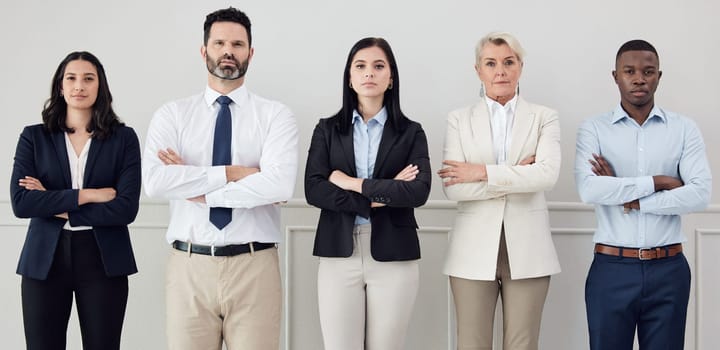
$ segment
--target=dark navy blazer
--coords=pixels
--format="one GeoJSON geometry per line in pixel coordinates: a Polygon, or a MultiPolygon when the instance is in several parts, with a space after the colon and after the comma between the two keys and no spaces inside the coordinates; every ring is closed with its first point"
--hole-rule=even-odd
{"type": "Polygon", "coordinates": [[[108,276],[121,276],[136,273],[137,269],[132,249],[127,225],[134,221],[138,211],[141,182],[141,167],[139,141],[133,129],[125,126],[117,127],[111,135],[103,140],[93,139],[89,150],[83,182],[85,188],[113,187],[117,192],[116,197],[109,202],[78,205],[78,190],[72,190],[66,143],[63,132],[50,132],[42,125],[33,125],[25,128],[20,136],[15,155],[10,187],[12,208],[17,218],[31,218],[16,273],[29,278],[43,280],[47,278],[62,229],[67,220],[53,216],[67,211],[72,226],[91,226],[98,245],[105,271],[108,276]],[[47,191],[25,190],[17,181],[25,176],[31,176],[40,180],[47,191]]]}

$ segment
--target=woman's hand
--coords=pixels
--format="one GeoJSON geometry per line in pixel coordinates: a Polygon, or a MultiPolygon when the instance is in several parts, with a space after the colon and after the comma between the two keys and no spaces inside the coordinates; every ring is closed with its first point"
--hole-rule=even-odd
{"type": "Polygon", "coordinates": [[[517,164],[519,165],[530,165],[534,164],[536,159],[535,155],[532,155],[522,160],[517,164]]]}
{"type": "Polygon", "coordinates": [[[116,190],[107,186],[106,188],[92,189],[80,189],[78,197],[78,204],[81,205],[89,203],[104,203],[108,202],[112,200],[116,197],[116,190]]]}
{"type": "MultiPolygon", "coordinates": [[[[25,176],[25,177],[19,180],[19,185],[27,190],[31,190],[46,191],[46,189],[39,180],[33,177],[29,176],[25,176]]],[[[68,212],[57,214],[53,216],[68,220],[68,212]]]]}
{"type": "Polygon", "coordinates": [[[447,160],[442,163],[448,166],[438,171],[438,175],[443,179],[449,179],[448,181],[444,181],[444,186],[449,186],[461,183],[465,183],[485,181],[487,180],[487,173],[485,164],[475,164],[450,160],[447,160]]]}
{"type": "Polygon", "coordinates": [[[358,193],[362,193],[362,187],[363,179],[355,178],[350,176],[346,174],[340,170],[334,170],[329,176],[328,180],[335,185],[345,190],[353,191],[358,193]]]}
{"type": "Polygon", "coordinates": [[[394,180],[409,181],[413,181],[416,177],[419,172],[419,171],[416,165],[410,164],[400,171],[394,178],[394,180]]]}
{"type": "Polygon", "coordinates": [[[19,179],[19,185],[27,190],[32,190],[47,191],[39,180],[33,177],[29,176],[25,176],[24,178],[19,179]]]}
{"type": "MultiPolygon", "coordinates": [[[[413,181],[416,177],[419,172],[417,165],[410,164],[400,171],[394,178],[394,180],[405,181],[413,181]]],[[[375,202],[371,202],[371,208],[377,208],[386,206],[386,204],[382,203],[375,202]]]]}

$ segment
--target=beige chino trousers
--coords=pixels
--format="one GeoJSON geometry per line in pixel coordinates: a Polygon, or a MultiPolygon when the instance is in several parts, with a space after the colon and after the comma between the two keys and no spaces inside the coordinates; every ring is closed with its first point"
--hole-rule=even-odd
{"type": "Polygon", "coordinates": [[[502,299],[503,323],[503,350],[537,350],[542,312],[549,286],[550,276],[515,280],[511,279],[506,243],[503,231],[501,235],[497,264],[496,280],[492,281],[471,280],[450,276],[450,283],[454,299],[457,321],[457,350],[492,350],[493,340],[493,325],[498,296],[502,299]]]}
{"type": "Polygon", "coordinates": [[[172,249],[168,260],[166,274],[166,299],[167,333],[168,348],[172,350],[220,350],[224,341],[228,350],[278,350],[279,346],[282,295],[277,248],[270,248],[259,251],[228,257],[216,257],[184,252],[172,249]]]}

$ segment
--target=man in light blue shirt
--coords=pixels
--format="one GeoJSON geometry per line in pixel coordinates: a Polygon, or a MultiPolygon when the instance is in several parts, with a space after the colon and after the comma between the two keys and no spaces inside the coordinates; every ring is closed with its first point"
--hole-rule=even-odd
{"type": "Polygon", "coordinates": [[[700,131],[692,120],[654,105],[654,95],[662,73],[659,69],[659,57],[654,47],[644,40],[632,40],[621,46],[616,57],[616,68],[612,74],[621,94],[621,103],[611,112],[585,121],[578,130],[575,171],[577,188],[583,202],[594,204],[598,225],[594,236],[595,256],[586,281],[586,303],[591,349],[632,350],[636,327],[640,349],[682,349],[690,287],[690,270],[682,251],[682,244],[686,239],[681,229],[680,215],[704,209],[710,201],[711,175],[700,131]]]}

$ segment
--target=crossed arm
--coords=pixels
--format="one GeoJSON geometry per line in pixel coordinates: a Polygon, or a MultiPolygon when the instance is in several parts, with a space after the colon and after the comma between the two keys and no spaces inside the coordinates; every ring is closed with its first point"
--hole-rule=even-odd
{"type": "MultiPolygon", "coordinates": [[[[294,189],[297,166],[297,131],[295,118],[287,108],[280,108],[269,111],[272,115],[263,120],[263,126],[255,131],[264,133],[260,145],[252,145],[260,153],[256,156],[251,156],[244,161],[249,166],[237,165],[193,165],[194,160],[190,156],[191,152],[196,152],[201,159],[203,150],[192,149],[192,145],[182,146],[178,136],[191,131],[182,130],[188,127],[185,120],[176,120],[178,113],[168,106],[157,111],[148,131],[143,160],[143,178],[146,193],[152,197],[160,197],[173,200],[189,200],[206,204],[210,207],[243,208],[252,208],[284,201],[291,197],[294,189]]],[[[183,142],[193,142],[190,138],[183,142]]]]}
{"type": "MultiPolygon", "coordinates": [[[[351,191],[362,194],[362,186],[365,179],[352,177],[339,170],[335,170],[329,175],[328,181],[346,191],[351,191]]],[[[407,182],[415,180],[417,175],[419,172],[417,165],[410,164],[398,173],[392,180],[405,181],[407,182]]],[[[371,207],[373,208],[382,207],[387,205],[383,203],[371,202],[371,207]]]]}
{"type": "MultiPolygon", "coordinates": [[[[443,179],[449,179],[443,183],[445,187],[463,183],[467,183],[488,181],[486,164],[477,164],[451,160],[446,160],[442,162],[446,167],[438,171],[438,175],[443,179]]],[[[534,164],[536,159],[535,155],[532,155],[520,161],[517,165],[522,166],[534,164]]]]}
{"type": "MultiPolygon", "coordinates": [[[[615,173],[612,166],[603,156],[593,153],[592,155],[593,159],[588,160],[592,167],[592,172],[598,176],[606,176],[615,177],[615,173]]],[[[681,179],[664,175],[653,175],[654,190],[655,192],[674,189],[683,186],[684,184],[681,179]]],[[[623,204],[625,213],[627,213],[631,210],[640,210],[640,199],[638,198],[623,204]]]]}
{"type": "MultiPolygon", "coordinates": [[[[228,183],[238,181],[250,175],[260,172],[260,169],[256,167],[247,167],[236,165],[229,165],[224,166],[226,181],[228,183]]],[[[185,165],[183,159],[171,148],[167,148],[164,150],[159,150],[157,155],[159,160],[165,165],[185,165]]],[[[187,198],[188,201],[200,203],[206,203],[205,193],[197,196],[187,198]]]]}
{"type": "MultiPolygon", "coordinates": [[[[80,189],[78,193],[78,205],[81,206],[90,203],[105,203],[114,199],[117,193],[115,189],[110,187],[105,188],[91,189],[80,189]]],[[[42,184],[40,180],[31,176],[26,176],[23,178],[19,179],[19,186],[20,186],[27,190],[47,191],[46,189],[42,184]]],[[[68,212],[64,212],[53,215],[56,217],[64,219],[68,219],[68,212]]]]}

